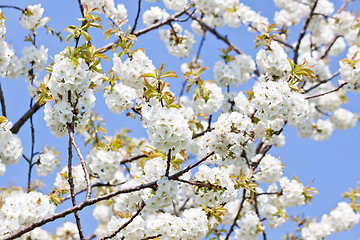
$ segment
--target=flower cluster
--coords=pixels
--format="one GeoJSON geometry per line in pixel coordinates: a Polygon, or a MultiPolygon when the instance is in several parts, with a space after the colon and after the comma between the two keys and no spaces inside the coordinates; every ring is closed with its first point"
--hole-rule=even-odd
{"type": "Polygon", "coordinates": [[[52,72],[50,78],[45,82],[50,90],[52,96],[55,100],[52,107],[50,102],[46,102],[44,111],[45,115],[44,118],[48,126],[53,134],[58,137],[65,136],[68,132],[67,125],[73,123],[75,132],[86,124],[86,120],[90,115],[91,109],[95,104],[95,98],[93,89],[97,82],[94,82],[97,73],[90,70],[84,59],[79,58],[77,64],[74,64],[68,57],[61,54],[57,54],[54,59],[54,63],[52,67],[52,72]]]}
{"type": "Polygon", "coordinates": [[[233,85],[235,87],[248,81],[251,77],[251,73],[255,71],[256,69],[255,63],[250,56],[244,54],[240,54],[235,56],[233,60],[227,64],[221,61],[217,61],[214,66],[213,70],[214,78],[218,82],[220,86],[225,87],[229,84],[233,85]]]}
{"type": "Polygon", "coordinates": [[[51,204],[48,197],[39,192],[21,193],[23,192],[16,192],[4,198],[2,207],[0,209],[0,235],[3,236],[19,229],[27,225],[40,220],[51,215],[55,213],[55,205],[51,204]]]}
{"type": "MultiPolygon", "coordinates": [[[[86,183],[85,179],[84,172],[81,165],[79,164],[72,167],[72,174],[74,185],[74,192],[78,192],[86,188],[86,183]]],[[[68,173],[68,168],[66,165],[56,176],[55,183],[54,181],[54,186],[61,190],[62,191],[69,191],[70,187],[68,181],[69,176],[68,173]]]]}
{"type": "Polygon", "coordinates": [[[93,148],[89,153],[87,157],[87,164],[93,173],[98,175],[104,182],[109,182],[113,179],[115,174],[119,168],[120,161],[123,159],[123,155],[121,152],[117,151],[107,151],[99,149],[93,148]]]}
{"type": "Polygon", "coordinates": [[[113,0],[82,0],[82,3],[86,3],[89,9],[96,8],[95,11],[96,13],[105,14],[106,17],[110,18],[117,23],[120,23],[121,20],[123,20],[127,18],[127,9],[126,9],[124,4],[118,4],[115,8],[115,4],[113,0]]]}
{"type": "Polygon", "coordinates": [[[120,82],[121,83],[116,83],[112,89],[111,88],[107,88],[104,93],[104,96],[106,104],[110,110],[114,113],[119,114],[124,111],[132,107],[133,105],[133,101],[136,97],[136,90],[133,88],[127,86],[120,82]]]}
{"type": "Polygon", "coordinates": [[[270,76],[280,76],[287,72],[291,70],[291,66],[287,58],[287,55],[283,49],[278,42],[274,41],[273,40],[270,44],[269,49],[266,50],[262,49],[258,52],[256,58],[256,62],[260,70],[270,76]]]}
{"type": "Polygon", "coordinates": [[[355,212],[349,204],[345,202],[340,202],[336,208],[331,211],[329,215],[324,214],[322,217],[320,222],[312,222],[306,227],[302,229],[301,233],[304,240],[310,240],[323,239],[334,233],[344,231],[351,229],[354,225],[358,223],[360,219],[360,214],[355,212]]]}
{"type": "Polygon", "coordinates": [[[42,17],[44,10],[45,9],[41,8],[41,4],[37,4],[39,5],[31,5],[26,8],[21,17],[20,20],[21,25],[26,29],[33,31],[37,28],[44,26],[50,19],[49,17],[42,18],[42,17]]]}
{"type": "Polygon", "coordinates": [[[46,146],[43,152],[40,153],[40,156],[38,160],[36,165],[36,169],[38,176],[45,176],[49,174],[55,170],[56,165],[58,165],[59,159],[57,159],[57,157],[59,154],[60,153],[56,152],[54,148],[51,149],[47,146],[46,146]]]}
{"type": "Polygon", "coordinates": [[[0,124],[0,176],[4,174],[5,170],[5,165],[7,165],[16,164],[22,156],[23,150],[23,149],[20,138],[17,137],[17,135],[13,134],[10,130],[12,126],[12,122],[5,121],[0,124]]]}
{"type": "Polygon", "coordinates": [[[183,149],[186,149],[190,142],[192,134],[186,119],[180,110],[173,108],[168,109],[160,107],[148,107],[147,109],[143,109],[143,117],[144,119],[143,124],[147,129],[148,134],[150,143],[154,145],[158,149],[166,151],[170,149],[176,153],[183,149]]]}
{"type": "MultiPolygon", "coordinates": [[[[282,171],[283,166],[279,158],[275,158],[272,156],[268,154],[266,154],[261,160],[260,164],[259,165],[259,169],[260,171],[256,176],[257,181],[261,182],[270,183],[274,183],[279,180],[279,179],[283,174],[283,169],[282,171]]],[[[262,157],[258,155],[254,157],[258,158],[262,157]]],[[[252,162],[256,162],[259,160],[252,160],[252,162]]]]}
{"type": "Polygon", "coordinates": [[[351,91],[360,91],[360,60],[359,62],[360,56],[360,47],[356,46],[352,46],[349,50],[347,54],[347,59],[340,61],[340,71],[341,77],[343,81],[347,82],[348,85],[351,91]]]}
{"type": "Polygon", "coordinates": [[[158,186],[156,191],[155,196],[153,196],[146,201],[147,208],[154,210],[162,209],[163,208],[169,206],[172,202],[173,199],[176,195],[179,190],[179,186],[177,182],[169,180],[167,177],[162,177],[161,179],[157,181],[157,186],[158,186]]]}
{"type": "Polygon", "coordinates": [[[165,19],[169,17],[169,15],[166,11],[165,9],[160,9],[159,7],[155,6],[156,7],[152,7],[148,10],[146,10],[143,14],[143,23],[148,26],[150,26],[150,25],[165,19]]]}
{"type": "Polygon", "coordinates": [[[191,52],[191,48],[195,42],[194,39],[194,35],[187,30],[185,30],[183,34],[183,29],[179,24],[175,23],[174,22],[171,29],[167,30],[160,29],[159,31],[161,38],[161,39],[165,44],[170,54],[179,57],[188,57],[191,52]]]}
{"type": "Polygon", "coordinates": [[[152,62],[146,55],[143,51],[139,50],[132,53],[131,58],[129,58],[123,62],[121,60],[116,54],[114,54],[113,63],[114,63],[113,70],[117,73],[119,77],[121,82],[125,85],[134,89],[135,89],[137,96],[138,97],[142,96],[144,85],[144,78],[139,78],[142,74],[149,73],[153,72],[155,68],[152,63],[152,62]]]}
{"type": "Polygon", "coordinates": [[[210,168],[205,165],[199,167],[198,171],[195,175],[196,179],[199,181],[213,185],[213,189],[209,190],[206,186],[195,187],[196,197],[200,203],[210,207],[214,207],[224,202],[233,201],[237,195],[234,184],[225,168],[216,168],[218,167],[210,168]]]}
{"type": "Polygon", "coordinates": [[[207,81],[204,83],[204,87],[208,93],[208,95],[206,100],[202,97],[197,96],[197,97],[194,96],[193,102],[192,104],[195,112],[200,114],[203,113],[212,114],[218,111],[220,108],[224,99],[221,88],[216,85],[218,84],[211,82],[207,81]]]}

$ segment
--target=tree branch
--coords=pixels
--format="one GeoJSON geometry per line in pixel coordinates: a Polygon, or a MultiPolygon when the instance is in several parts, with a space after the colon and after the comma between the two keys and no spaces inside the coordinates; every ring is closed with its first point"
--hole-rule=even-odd
{"type": "Polygon", "coordinates": [[[318,83],[306,90],[305,91],[304,89],[305,93],[307,93],[313,90],[314,89],[315,89],[322,84],[323,84],[331,80],[335,77],[340,74],[340,71],[338,71],[335,73],[330,77],[328,79],[319,81],[318,83]]]}
{"type": "MultiPolygon", "coordinates": [[[[28,232],[49,222],[51,222],[57,219],[62,218],[72,213],[77,212],[88,206],[90,206],[98,202],[106,200],[121,194],[134,192],[139,191],[143,189],[150,188],[155,188],[157,180],[152,182],[125,189],[120,189],[102,196],[96,197],[89,200],[85,200],[81,203],[77,205],[65,210],[61,212],[45,218],[39,221],[33,223],[17,231],[16,231],[1,240],[9,240],[17,238],[28,232]]],[[[203,158],[197,162],[189,166],[183,170],[176,173],[168,177],[171,180],[175,180],[187,172],[196,167],[206,160],[215,153],[211,152],[203,158]]]]}
{"type": "Polygon", "coordinates": [[[74,147],[80,159],[81,165],[83,169],[87,186],[86,196],[85,199],[89,200],[91,195],[91,187],[89,174],[87,170],[85,161],[75,141],[73,130],[70,125],[71,124],[67,124],[67,127],[69,132],[69,136],[71,143],[74,147]]]}
{"type": "Polygon", "coordinates": [[[337,91],[347,84],[347,82],[344,82],[334,89],[323,93],[311,96],[305,98],[306,100],[322,96],[332,93],[337,91]]]}
{"type": "Polygon", "coordinates": [[[2,88],[1,85],[1,81],[0,83],[0,100],[1,104],[2,114],[4,117],[7,117],[6,110],[5,100],[3,94],[2,88]]]}
{"type": "Polygon", "coordinates": [[[145,204],[143,201],[140,207],[136,213],[126,222],[115,231],[112,233],[104,237],[97,239],[100,240],[104,240],[112,238],[116,236],[119,232],[125,228],[138,216],[145,206],[145,204]]]}
{"type": "Polygon", "coordinates": [[[43,105],[40,106],[38,102],[36,102],[19,120],[15,123],[11,129],[10,129],[12,133],[16,134],[22,126],[36,111],[40,109],[43,105]]]}
{"type": "Polygon", "coordinates": [[[133,34],[136,28],[138,21],[141,9],[141,0],[138,0],[138,9],[136,17],[133,28],[131,29],[130,34],[133,34]]]}
{"type": "MultiPolygon", "coordinates": [[[[155,29],[157,29],[174,21],[177,21],[177,17],[178,17],[184,14],[187,10],[191,8],[192,4],[193,3],[190,3],[182,10],[172,15],[166,19],[164,20],[151,25],[150,26],[143,29],[137,31],[132,34],[138,37],[142,35],[155,29]]],[[[97,52],[102,53],[103,53],[109,50],[115,45],[119,43],[119,40],[118,40],[114,42],[106,45],[105,46],[98,49],[97,48],[97,52]]]]}
{"type": "Polygon", "coordinates": [[[225,240],[228,240],[230,236],[233,231],[236,224],[236,222],[239,218],[241,212],[246,198],[245,199],[246,189],[243,189],[242,201],[241,201],[239,209],[230,228],[228,233],[227,234],[225,238],[225,240]]]}
{"type": "Polygon", "coordinates": [[[315,0],[312,7],[311,8],[309,16],[306,20],[304,25],[303,29],[302,29],[297,42],[296,46],[294,50],[294,59],[293,59],[295,64],[297,64],[298,54],[301,43],[302,40],[305,35],[307,29],[314,13],[314,11],[317,5],[318,1],[319,0],[315,0]]]}

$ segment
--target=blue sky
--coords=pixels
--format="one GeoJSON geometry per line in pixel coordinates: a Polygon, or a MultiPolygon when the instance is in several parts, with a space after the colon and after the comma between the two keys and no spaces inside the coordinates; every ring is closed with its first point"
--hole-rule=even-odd
{"type": "MultiPolygon", "coordinates": [[[[269,152],[275,157],[280,156],[285,166],[285,175],[289,177],[296,175],[306,186],[314,180],[313,186],[319,190],[320,194],[315,197],[311,205],[292,209],[288,209],[290,214],[299,214],[303,213],[307,216],[321,218],[321,214],[328,214],[342,199],[341,194],[350,187],[355,188],[357,183],[360,179],[360,158],[357,149],[359,145],[358,140],[360,129],[359,125],[352,129],[344,131],[335,130],[330,139],[324,142],[317,142],[310,139],[299,139],[294,128],[286,127],[284,131],[286,138],[286,145],[281,148],[274,148],[269,152]]],[[[29,4],[43,3],[41,7],[45,8],[44,16],[50,16],[51,20],[48,25],[60,32],[67,26],[80,24],[76,19],[82,17],[76,0],[50,1],[17,0],[9,1],[0,0],[0,5],[14,5],[24,8],[29,4]]],[[[188,59],[179,59],[168,54],[165,44],[161,42],[157,30],[138,38],[134,48],[144,48],[156,67],[160,66],[164,61],[166,69],[176,71],[181,77],[180,65],[188,59]]],[[[13,80],[7,79],[0,79],[7,105],[8,117],[10,121],[16,122],[28,108],[30,100],[27,93],[27,83],[22,79],[13,80]]],[[[147,136],[145,131],[138,120],[134,121],[122,115],[112,114],[107,108],[102,97],[102,92],[97,93],[96,109],[104,118],[110,135],[123,127],[127,127],[134,130],[131,135],[136,137],[147,136]]],[[[62,156],[66,160],[67,137],[57,138],[50,133],[43,119],[43,109],[40,109],[34,116],[36,132],[36,141],[35,150],[40,151],[47,143],[62,152],[62,156]]],[[[23,29],[18,21],[22,13],[13,9],[3,9],[4,15],[8,19],[5,23],[8,29],[4,39],[14,47],[17,54],[21,55],[22,47],[30,44],[23,41],[28,32],[23,29]]],[[[251,55],[255,58],[254,40],[255,34],[245,32],[245,27],[236,30],[224,27],[218,30],[221,34],[226,35],[245,53],[251,55]]],[[[7,167],[6,173],[0,180],[0,185],[5,186],[9,183],[25,186],[27,170],[27,163],[22,158],[17,165],[7,167]]],[[[208,33],[206,38],[201,56],[205,65],[212,68],[215,61],[219,60],[220,48],[227,47],[208,33]]],[[[65,48],[65,43],[60,43],[56,38],[45,33],[45,29],[38,30],[37,45],[45,45],[49,50],[49,56],[53,56],[65,48]]],[[[271,22],[276,8],[271,0],[244,0],[243,3],[251,6],[254,10],[261,11],[271,22]]],[[[29,122],[22,127],[19,134],[22,140],[25,155],[29,155],[31,146],[29,122]]],[[[268,239],[279,239],[288,231],[292,232],[296,228],[291,224],[286,224],[279,229],[274,230],[267,228],[268,234],[268,239]]],[[[124,3],[128,10],[129,22],[132,26],[136,13],[137,1],[133,0],[115,1],[117,3],[124,3]]],[[[360,226],[356,226],[351,232],[339,233],[327,239],[357,239],[360,235],[360,226]]],[[[344,107],[360,114],[359,99],[358,94],[348,94],[349,101],[344,107]]],[[[104,38],[99,31],[95,29],[93,39],[96,47],[104,46],[104,38]]],[[[184,78],[169,81],[174,92],[178,94],[184,78]]],[[[54,174],[42,179],[48,184],[44,188],[44,192],[50,192],[55,175],[54,174]]],[[[86,235],[91,234],[90,230],[94,229],[95,223],[83,221],[83,225],[88,226],[85,230],[86,235]]],[[[297,39],[299,32],[297,27],[291,30],[291,40],[297,39]]],[[[84,148],[82,138],[78,134],[77,139],[85,156],[88,149],[84,148]]],[[[153,5],[143,0],[142,13],[153,5]]],[[[248,90],[254,82],[251,80],[239,89],[248,90]]],[[[359,0],[353,3],[352,9],[359,10],[360,6],[359,0]]],[[[213,79],[212,70],[208,70],[205,75],[207,79],[213,79]]],[[[196,36],[197,43],[193,48],[195,54],[201,38],[196,36]]],[[[103,68],[107,70],[112,66],[103,63],[103,68]]],[[[333,1],[336,6],[342,5],[342,1],[333,1]]],[[[140,20],[137,29],[145,27],[140,20]]],[[[104,20],[105,25],[104,30],[108,28],[108,21],[104,20]]],[[[337,64],[333,65],[332,72],[336,71],[337,64]]],[[[69,216],[68,221],[74,221],[73,216],[69,216]]],[[[84,214],[91,214],[90,207],[84,214]]],[[[106,53],[111,58],[112,52],[106,53]]],[[[67,32],[62,34],[67,37],[67,32]]],[[[64,159],[61,165],[65,165],[64,159]]]]}

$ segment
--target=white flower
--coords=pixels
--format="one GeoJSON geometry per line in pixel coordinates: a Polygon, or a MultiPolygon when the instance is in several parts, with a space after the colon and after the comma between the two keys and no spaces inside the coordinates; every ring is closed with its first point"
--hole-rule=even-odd
{"type": "Polygon", "coordinates": [[[222,102],[224,98],[221,88],[216,85],[216,83],[210,82],[208,81],[204,83],[204,87],[208,92],[208,98],[206,102],[204,98],[200,96],[198,96],[195,100],[195,96],[192,104],[195,112],[200,114],[203,113],[212,114],[216,112],[221,108],[222,102]]]}
{"type": "Polygon", "coordinates": [[[150,25],[165,19],[169,17],[169,15],[166,11],[165,9],[161,9],[157,6],[153,7],[152,7],[148,10],[146,10],[143,14],[143,21],[145,25],[150,26],[150,25]]]}
{"type": "Polygon", "coordinates": [[[45,9],[41,8],[41,4],[37,4],[39,5],[31,5],[26,8],[25,11],[21,17],[20,20],[21,25],[26,29],[32,31],[36,28],[38,28],[44,26],[50,19],[49,17],[43,18],[42,17],[44,10],[45,9]]]}

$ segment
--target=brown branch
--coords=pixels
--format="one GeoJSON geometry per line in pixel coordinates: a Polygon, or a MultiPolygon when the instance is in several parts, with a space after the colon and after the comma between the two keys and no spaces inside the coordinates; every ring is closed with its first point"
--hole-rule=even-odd
{"type": "Polygon", "coordinates": [[[120,161],[120,165],[123,164],[131,162],[142,158],[148,156],[144,154],[140,154],[142,155],[139,155],[132,157],[124,159],[120,161]]]}
{"type": "Polygon", "coordinates": [[[25,10],[21,8],[16,6],[4,5],[0,5],[0,8],[10,8],[22,11],[23,14],[25,11],[25,10]]]}
{"type": "Polygon", "coordinates": [[[83,168],[85,180],[86,180],[87,188],[86,195],[85,199],[89,200],[91,195],[91,186],[89,174],[87,170],[86,165],[84,158],[81,153],[75,141],[73,129],[71,128],[70,124],[67,124],[67,127],[69,132],[69,136],[72,144],[76,151],[78,156],[79,156],[82,168],[83,168]]]}
{"type": "Polygon", "coordinates": [[[319,59],[324,59],[327,55],[331,49],[338,38],[342,36],[340,35],[335,35],[331,42],[327,45],[327,47],[325,51],[320,57],[319,59]]]}
{"type": "MultiPolygon", "coordinates": [[[[184,14],[187,10],[191,8],[192,4],[193,3],[190,3],[182,10],[178,12],[177,12],[166,19],[164,19],[164,20],[151,25],[150,26],[143,29],[137,31],[132,34],[136,36],[137,37],[138,37],[142,35],[155,29],[157,29],[174,21],[180,16],[184,14]]],[[[97,48],[97,52],[102,53],[103,53],[111,49],[114,45],[118,44],[120,40],[118,40],[114,42],[106,45],[105,46],[98,49],[97,48]]]]}
{"type": "Polygon", "coordinates": [[[162,236],[162,234],[158,234],[158,235],[146,237],[141,239],[142,240],[148,240],[158,238],[162,236]]]}
{"type": "Polygon", "coordinates": [[[165,174],[166,178],[167,176],[168,178],[170,169],[171,161],[171,149],[168,150],[167,159],[167,164],[165,174]]]}
{"type": "MultiPolygon", "coordinates": [[[[30,192],[31,188],[31,179],[32,169],[34,165],[33,164],[34,151],[35,141],[35,131],[34,127],[33,120],[32,116],[30,116],[30,120],[31,138],[31,153],[29,161],[28,179],[27,192],[30,192]]],[[[33,98],[31,98],[30,103],[30,109],[32,106],[33,102],[33,98]]],[[[32,78],[34,77],[32,74],[32,78]]]]}
{"type": "Polygon", "coordinates": [[[244,53],[231,42],[229,40],[226,36],[223,36],[218,33],[214,28],[212,28],[209,26],[199,18],[193,15],[187,11],[186,10],[186,14],[187,14],[192,17],[191,18],[199,23],[203,28],[204,29],[210,32],[214,35],[219,39],[226,43],[229,46],[235,51],[239,54],[243,54],[244,53]]]}
{"type": "Polygon", "coordinates": [[[326,83],[331,80],[335,77],[340,74],[340,71],[338,71],[335,73],[327,79],[326,80],[322,80],[318,82],[318,83],[306,90],[305,91],[304,89],[305,93],[307,93],[311,91],[321,85],[325,83],[326,83]]]}
{"type": "Polygon", "coordinates": [[[322,96],[332,93],[337,91],[347,84],[349,83],[345,82],[344,82],[334,89],[326,92],[311,96],[305,98],[306,100],[322,96]]]}
{"type": "Polygon", "coordinates": [[[242,201],[241,201],[239,209],[230,228],[228,233],[227,234],[225,238],[225,240],[228,240],[230,236],[233,231],[236,224],[236,222],[239,218],[241,212],[246,198],[245,199],[246,189],[243,189],[242,201]]]}
{"type": "Polygon", "coordinates": [[[138,216],[145,206],[145,204],[143,201],[140,207],[136,213],[126,222],[115,231],[112,233],[108,235],[98,239],[99,240],[104,240],[112,238],[116,236],[119,232],[125,228],[138,216]]]}
{"type": "Polygon", "coordinates": [[[135,31],[138,21],[141,9],[141,0],[138,0],[138,9],[136,17],[133,28],[131,29],[130,34],[133,34],[135,31]]]}
{"type": "Polygon", "coordinates": [[[0,100],[1,104],[2,114],[4,117],[7,117],[6,110],[5,100],[3,94],[2,88],[1,86],[1,82],[0,84],[0,100]]]}
{"type": "Polygon", "coordinates": [[[81,12],[83,19],[84,17],[84,8],[82,3],[81,0],[78,0],[78,2],[81,12]]]}
{"type": "Polygon", "coordinates": [[[16,134],[25,123],[36,111],[40,109],[43,105],[40,106],[38,102],[36,102],[19,120],[15,123],[11,129],[10,129],[12,133],[16,134]]]}
{"type": "MultiPolygon", "coordinates": [[[[71,125],[71,129],[69,129],[69,133],[68,150],[68,182],[70,187],[70,191],[72,203],[73,207],[77,206],[74,191],[74,185],[72,173],[72,140],[70,134],[73,130],[71,125]]],[[[80,218],[78,214],[78,211],[75,211],[73,212],[76,220],[76,223],[80,237],[81,240],[85,239],[82,229],[80,221],[80,218]]],[[[69,90],[68,94],[68,98],[71,99],[70,92],[69,90]]]]}
{"type": "MultiPolygon", "coordinates": [[[[90,206],[98,202],[106,200],[118,195],[128,193],[139,191],[143,189],[150,188],[155,188],[157,180],[152,182],[125,189],[120,189],[102,196],[96,197],[89,200],[85,200],[81,203],[77,205],[65,210],[61,212],[45,218],[39,221],[33,223],[17,231],[16,231],[1,240],[8,240],[15,239],[30,231],[47,223],[55,221],[57,219],[62,218],[72,213],[77,212],[83,209],[88,206],[90,206]]],[[[215,153],[211,152],[203,158],[197,162],[189,166],[183,170],[176,173],[168,177],[171,180],[175,180],[187,172],[196,167],[206,160],[215,153]]]]}
{"type": "Polygon", "coordinates": [[[305,35],[307,29],[314,13],[314,11],[317,5],[318,1],[319,0],[315,0],[312,7],[311,8],[309,16],[306,20],[303,28],[300,33],[296,46],[294,50],[294,59],[293,59],[295,64],[297,64],[298,54],[301,43],[302,40],[305,35]]]}
{"type": "MultiPolygon", "coordinates": [[[[100,182],[96,183],[92,185],[91,184],[91,189],[97,187],[115,187],[123,184],[126,182],[116,183],[118,184],[103,183],[100,182]]],[[[75,196],[83,192],[87,191],[87,187],[83,189],[82,189],[79,191],[75,193],[75,196]]],[[[67,195],[69,196],[64,197],[62,202],[63,202],[71,198],[71,195],[67,195]]]]}

